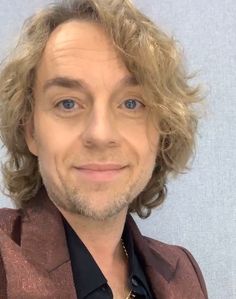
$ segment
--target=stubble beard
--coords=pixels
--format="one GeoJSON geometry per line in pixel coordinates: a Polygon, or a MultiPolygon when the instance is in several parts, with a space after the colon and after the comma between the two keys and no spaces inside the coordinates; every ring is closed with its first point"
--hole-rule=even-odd
{"type": "MultiPolygon", "coordinates": [[[[68,212],[90,218],[96,221],[104,221],[120,213],[124,209],[128,209],[129,206],[133,201],[145,188],[152,175],[153,169],[144,169],[139,172],[139,176],[134,180],[128,180],[126,186],[120,191],[113,192],[108,192],[109,200],[102,208],[99,206],[100,202],[92,203],[91,200],[92,194],[90,197],[88,192],[82,192],[79,188],[69,184],[65,177],[62,176],[58,169],[56,171],[61,184],[59,186],[47,172],[46,169],[39,159],[38,163],[41,176],[49,197],[56,206],[68,212]]],[[[96,198],[96,193],[100,192],[99,187],[94,191],[95,195],[93,194],[96,198]]],[[[100,190],[103,187],[102,184],[100,190]]]]}

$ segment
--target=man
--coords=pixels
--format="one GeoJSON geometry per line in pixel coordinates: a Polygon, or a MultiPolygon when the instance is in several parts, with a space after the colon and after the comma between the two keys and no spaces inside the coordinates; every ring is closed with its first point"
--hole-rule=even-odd
{"type": "Polygon", "coordinates": [[[45,298],[85,299],[100,298],[124,298],[193,299],[208,298],[201,272],[195,260],[186,249],[161,243],[141,235],[130,214],[135,211],[140,217],[147,218],[152,209],[162,203],[166,195],[166,179],[169,174],[177,174],[184,169],[193,150],[197,119],[191,105],[200,100],[199,91],[188,85],[187,77],[174,41],[165,34],[128,1],[72,0],[55,4],[46,8],[27,21],[17,47],[2,69],[0,80],[1,114],[1,138],[8,151],[8,160],[3,166],[3,174],[6,188],[18,210],[2,209],[0,213],[0,298],[16,299],[45,298]]]}

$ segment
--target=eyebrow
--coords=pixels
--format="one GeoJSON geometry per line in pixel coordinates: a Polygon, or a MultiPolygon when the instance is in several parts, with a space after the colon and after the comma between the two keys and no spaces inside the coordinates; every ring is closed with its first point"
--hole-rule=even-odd
{"type": "MultiPolygon", "coordinates": [[[[47,80],[43,86],[43,91],[45,92],[49,89],[53,87],[61,87],[71,89],[75,89],[90,93],[90,89],[88,84],[82,79],[75,79],[68,77],[59,76],[51,79],[47,80]]],[[[117,90],[124,87],[134,86],[138,86],[139,85],[135,77],[131,75],[128,75],[120,80],[117,84],[115,90],[117,90]]]]}

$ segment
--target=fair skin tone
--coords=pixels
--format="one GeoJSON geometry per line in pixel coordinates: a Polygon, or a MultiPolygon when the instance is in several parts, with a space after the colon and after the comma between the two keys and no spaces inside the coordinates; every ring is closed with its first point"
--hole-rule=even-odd
{"type": "Polygon", "coordinates": [[[110,39],[99,25],[78,21],[71,21],[57,27],[51,35],[48,41],[41,60],[37,68],[36,79],[34,87],[35,109],[32,121],[27,124],[25,130],[25,136],[27,144],[31,153],[38,157],[39,167],[44,184],[51,199],[87,247],[107,279],[115,298],[124,298],[128,291],[127,282],[127,260],[122,249],[120,241],[129,204],[144,189],[152,175],[158,150],[159,138],[158,131],[148,116],[148,108],[143,98],[142,89],[131,75],[113,47],[110,39]]]}

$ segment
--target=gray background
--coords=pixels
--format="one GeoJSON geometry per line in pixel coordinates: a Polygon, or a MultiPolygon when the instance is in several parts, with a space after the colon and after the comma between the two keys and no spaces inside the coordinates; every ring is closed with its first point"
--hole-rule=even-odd
{"type": "MultiPolygon", "coordinates": [[[[198,141],[198,151],[191,172],[169,183],[169,191],[168,198],[163,206],[154,212],[150,218],[144,221],[138,220],[139,227],[147,235],[169,243],[182,245],[189,249],[198,261],[205,278],[210,298],[219,299],[231,299],[236,298],[236,191],[235,185],[236,177],[235,173],[236,161],[235,149],[236,143],[235,133],[236,129],[236,107],[235,103],[236,87],[236,0],[197,0],[164,0],[136,0],[135,3],[159,25],[177,38],[183,46],[189,69],[199,71],[198,81],[204,83],[207,96],[207,114],[201,122],[198,141]]],[[[8,50],[14,43],[23,20],[37,9],[50,1],[36,0],[0,0],[0,57],[4,57],[8,50]]],[[[10,201],[1,195],[0,206],[11,206],[10,201]]],[[[3,149],[1,154],[3,158],[3,149]]]]}

